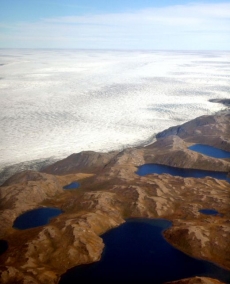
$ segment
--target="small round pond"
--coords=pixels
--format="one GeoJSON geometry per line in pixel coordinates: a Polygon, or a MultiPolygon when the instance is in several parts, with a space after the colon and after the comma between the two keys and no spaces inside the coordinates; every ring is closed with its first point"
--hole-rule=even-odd
{"type": "Polygon", "coordinates": [[[196,276],[204,276],[216,278],[226,283],[230,283],[230,271],[224,269],[210,262],[196,259],[191,257],[176,249],[167,242],[162,235],[162,231],[171,226],[171,222],[161,219],[129,219],[123,224],[117,228],[113,229],[102,235],[103,240],[105,244],[105,248],[102,257],[100,261],[92,264],[78,266],[67,271],[61,278],[59,284],[92,283],[146,283],[157,284],[184,278],[196,276]]]}
{"type": "Polygon", "coordinates": [[[189,147],[187,148],[189,149],[196,152],[201,153],[208,156],[216,158],[230,158],[230,152],[225,151],[214,147],[202,144],[196,144],[189,147]]]}
{"type": "Polygon", "coordinates": [[[218,179],[225,180],[229,182],[230,182],[230,178],[227,177],[227,173],[225,172],[219,172],[202,170],[190,169],[185,169],[155,164],[145,164],[139,167],[138,166],[138,171],[135,173],[141,176],[144,176],[150,174],[169,174],[174,176],[189,177],[202,178],[208,176],[218,179]]]}
{"type": "Polygon", "coordinates": [[[56,208],[52,208],[44,207],[45,208],[40,208],[28,211],[17,217],[14,222],[13,227],[13,228],[20,229],[27,229],[36,227],[48,224],[51,218],[55,217],[63,213],[60,209],[56,208]]]}
{"type": "Polygon", "coordinates": [[[80,183],[79,183],[75,181],[63,187],[63,189],[68,190],[72,189],[76,189],[80,187],[80,183]]]}
{"type": "Polygon", "coordinates": [[[8,242],[5,240],[0,240],[0,255],[4,253],[8,248],[8,242]]]}
{"type": "Polygon", "coordinates": [[[200,209],[199,212],[206,215],[220,215],[219,212],[213,209],[200,209]]]}

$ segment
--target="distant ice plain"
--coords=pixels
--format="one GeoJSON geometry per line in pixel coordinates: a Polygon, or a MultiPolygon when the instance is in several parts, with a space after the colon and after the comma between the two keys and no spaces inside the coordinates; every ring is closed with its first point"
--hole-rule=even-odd
{"type": "Polygon", "coordinates": [[[202,115],[211,114],[224,108],[222,104],[208,102],[209,99],[230,97],[230,52],[206,52],[132,51],[60,50],[8,50],[0,49],[0,170],[5,166],[26,161],[51,157],[60,158],[85,150],[104,151],[110,151],[143,144],[147,144],[154,139],[155,134],[171,126],[177,125],[202,115]]]}

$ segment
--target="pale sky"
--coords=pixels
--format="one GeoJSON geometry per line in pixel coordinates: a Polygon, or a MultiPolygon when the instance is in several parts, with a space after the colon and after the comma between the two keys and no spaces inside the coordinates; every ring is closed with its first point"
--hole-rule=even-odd
{"type": "Polygon", "coordinates": [[[160,1],[142,0],[64,0],[0,0],[0,48],[68,48],[91,49],[101,49],[178,50],[230,50],[230,1],[176,1],[164,0],[160,1]]]}

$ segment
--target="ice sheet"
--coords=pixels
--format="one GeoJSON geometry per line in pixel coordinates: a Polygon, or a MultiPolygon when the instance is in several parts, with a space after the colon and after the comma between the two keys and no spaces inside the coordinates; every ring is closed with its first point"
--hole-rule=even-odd
{"type": "Polygon", "coordinates": [[[211,114],[223,108],[221,104],[211,103],[207,100],[215,98],[229,98],[230,60],[230,52],[204,52],[128,51],[76,50],[7,50],[1,49],[0,55],[0,169],[6,165],[48,157],[64,158],[68,155],[85,150],[108,151],[146,143],[155,134],[170,126],[177,125],[201,115],[211,114]]]}

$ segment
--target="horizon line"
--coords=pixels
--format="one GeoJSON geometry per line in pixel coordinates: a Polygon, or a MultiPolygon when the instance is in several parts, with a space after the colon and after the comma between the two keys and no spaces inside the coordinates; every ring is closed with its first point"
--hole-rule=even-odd
{"type": "Polygon", "coordinates": [[[0,50],[72,50],[91,51],[165,51],[184,52],[214,52],[223,51],[230,52],[230,49],[124,49],[116,48],[117,49],[110,48],[78,48],[70,47],[66,48],[50,47],[17,47],[19,48],[11,47],[0,47],[0,50]]]}

